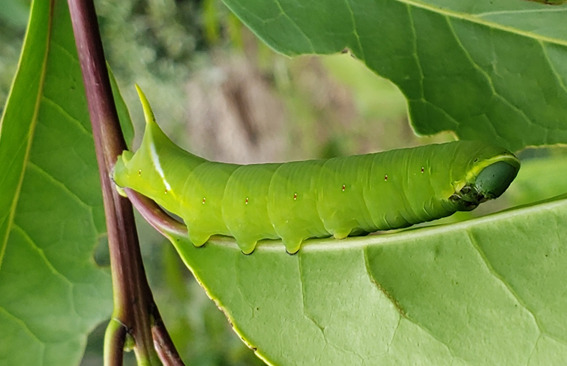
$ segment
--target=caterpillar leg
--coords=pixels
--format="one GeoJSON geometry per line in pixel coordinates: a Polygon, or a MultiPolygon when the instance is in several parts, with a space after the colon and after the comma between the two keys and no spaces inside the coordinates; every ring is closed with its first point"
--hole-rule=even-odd
{"type": "Polygon", "coordinates": [[[333,236],[336,239],[343,239],[349,236],[351,229],[339,229],[334,231],[333,236]]]}
{"type": "Polygon", "coordinates": [[[192,230],[188,228],[188,236],[190,241],[192,242],[194,246],[199,247],[203,246],[209,239],[211,234],[206,234],[208,233],[201,232],[194,230],[192,230]]]}
{"type": "Polygon", "coordinates": [[[282,238],[287,253],[292,255],[298,252],[300,248],[303,241],[301,238],[288,238],[286,239],[282,238]]]}
{"type": "Polygon", "coordinates": [[[238,246],[242,252],[243,254],[247,255],[252,253],[255,249],[257,244],[257,240],[248,238],[235,238],[238,246]]]}

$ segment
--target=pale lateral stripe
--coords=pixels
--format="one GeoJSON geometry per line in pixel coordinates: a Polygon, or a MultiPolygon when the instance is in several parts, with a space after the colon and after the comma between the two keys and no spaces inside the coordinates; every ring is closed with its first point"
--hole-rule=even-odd
{"type": "Polygon", "coordinates": [[[154,166],[156,170],[160,176],[167,190],[170,191],[172,190],[170,185],[168,181],[166,179],[160,162],[159,157],[154,144],[151,144],[150,147],[152,161],[154,166]]]}

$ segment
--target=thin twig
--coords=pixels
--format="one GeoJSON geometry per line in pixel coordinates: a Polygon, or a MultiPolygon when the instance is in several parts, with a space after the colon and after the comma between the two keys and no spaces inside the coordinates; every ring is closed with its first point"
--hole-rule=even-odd
{"type": "Polygon", "coordinates": [[[134,206],[147,222],[159,232],[166,237],[177,236],[187,236],[187,229],[185,225],[177,221],[168,215],[152,200],[128,188],[124,188],[125,191],[128,197],[134,206]]]}
{"type": "MultiPolygon", "coordinates": [[[[126,147],[120,127],[109,80],[93,0],[68,0],[69,7],[89,109],[102,188],[108,235],[114,296],[114,307],[113,318],[107,330],[105,346],[109,346],[106,353],[105,363],[110,366],[122,365],[122,348],[126,334],[131,334],[135,344],[134,349],[139,362],[145,364],[159,364],[159,357],[154,346],[152,327],[156,324],[162,324],[146,278],[136,232],[132,207],[129,201],[117,193],[110,178],[110,172],[118,156],[126,147]]],[[[167,353],[176,356],[161,360],[166,364],[182,364],[176,350],[163,326],[159,354],[163,353],[161,345],[167,348],[167,353]]]]}

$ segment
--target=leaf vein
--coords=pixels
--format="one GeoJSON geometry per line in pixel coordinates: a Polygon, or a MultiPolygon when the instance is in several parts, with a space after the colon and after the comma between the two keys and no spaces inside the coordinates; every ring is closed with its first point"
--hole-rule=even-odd
{"type": "Polygon", "coordinates": [[[409,27],[412,33],[412,39],[411,41],[413,52],[412,52],[415,59],[416,66],[417,66],[420,78],[419,81],[419,89],[421,100],[426,100],[425,96],[424,87],[424,81],[425,77],[423,71],[423,70],[418,53],[418,48],[417,31],[415,25],[415,21],[413,17],[412,9],[410,6],[406,6],[406,11],[407,9],[409,23],[410,27],[409,27]]]}
{"type": "Polygon", "coordinates": [[[476,13],[476,16],[481,17],[486,17],[494,15],[514,15],[523,14],[546,13],[550,13],[567,12],[567,8],[552,8],[548,7],[546,8],[538,9],[506,10],[486,12],[480,13],[476,13]]]}
{"type": "Polygon", "coordinates": [[[489,21],[479,18],[478,14],[471,15],[443,8],[438,7],[414,0],[397,0],[398,2],[433,13],[438,14],[447,18],[459,19],[484,26],[523,36],[529,38],[537,39],[544,42],[567,46],[567,40],[561,40],[518,29],[510,26],[506,26],[498,23],[489,21]]]}
{"type": "MultiPolygon", "coordinates": [[[[471,245],[478,253],[490,274],[503,285],[510,294],[515,298],[519,305],[523,307],[530,315],[536,324],[540,333],[548,334],[545,331],[543,326],[534,312],[526,303],[520,296],[511,284],[494,268],[486,254],[482,249],[474,235],[470,230],[466,230],[467,236],[471,245]]],[[[536,343],[534,342],[534,348],[536,343]]]]}
{"type": "Polygon", "coordinates": [[[547,48],[545,44],[541,42],[538,42],[541,46],[544,58],[548,63],[550,69],[556,77],[560,86],[566,93],[567,95],[567,86],[566,86],[564,81],[561,77],[561,75],[557,70],[553,64],[549,56],[547,48]]]}
{"type": "Polygon", "coordinates": [[[328,342],[325,333],[325,327],[317,322],[312,316],[308,314],[307,310],[307,306],[305,300],[305,290],[304,285],[306,281],[304,278],[303,272],[302,257],[300,253],[297,263],[298,263],[298,267],[300,286],[300,292],[303,316],[309,321],[313,323],[320,332],[326,345],[328,346],[328,342]]]}
{"type": "MultiPolygon", "coordinates": [[[[92,206],[86,202],[81,198],[74,192],[63,182],[57,179],[51,174],[42,168],[37,164],[31,161],[27,164],[29,168],[34,170],[42,175],[49,181],[55,185],[61,188],[66,192],[77,202],[87,210],[92,213],[92,206]]],[[[93,215],[90,216],[93,217],[93,215]]]]}
{"type": "Polygon", "coordinates": [[[16,323],[20,324],[25,331],[32,337],[42,344],[43,348],[43,344],[47,343],[40,338],[39,335],[32,331],[24,320],[15,315],[9,311],[3,306],[0,305],[0,312],[4,313],[7,316],[13,319],[16,323]]]}
{"type": "Polygon", "coordinates": [[[90,138],[92,138],[92,136],[91,131],[82,124],[81,121],[76,118],[72,116],[60,105],[47,96],[43,95],[41,98],[43,102],[50,105],[54,108],[64,116],[66,116],[74,125],[78,126],[80,131],[82,132],[90,138]]]}
{"type": "Polygon", "coordinates": [[[13,228],[21,234],[26,240],[30,247],[38,253],[40,257],[47,267],[53,274],[62,279],[71,287],[74,286],[73,282],[60,271],[56,268],[47,256],[45,252],[31,237],[22,227],[17,224],[14,224],[13,228]]]}
{"type": "Polygon", "coordinates": [[[350,0],[344,0],[350,15],[351,20],[353,27],[353,35],[355,36],[356,40],[359,49],[360,55],[361,60],[366,60],[364,49],[361,42],[360,36],[358,32],[357,24],[355,15],[350,2],[348,1],[350,0]]]}
{"type": "Polygon", "coordinates": [[[288,15],[282,6],[280,0],[275,0],[275,2],[282,15],[287,19],[290,23],[301,35],[307,42],[310,48],[311,52],[315,53],[315,49],[311,40],[311,39],[298,24],[293,18],[288,15]]]}

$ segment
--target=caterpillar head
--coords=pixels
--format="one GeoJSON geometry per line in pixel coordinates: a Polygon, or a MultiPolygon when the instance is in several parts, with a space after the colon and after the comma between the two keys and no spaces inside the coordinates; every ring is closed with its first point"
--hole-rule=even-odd
{"type": "Polygon", "coordinates": [[[472,166],[468,172],[464,182],[460,182],[455,185],[455,193],[450,196],[449,200],[457,205],[459,211],[467,211],[476,208],[479,204],[488,200],[497,198],[507,189],[518,173],[520,166],[519,160],[512,154],[508,152],[503,152],[487,159],[482,159],[478,158],[474,160],[472,166]]]}

